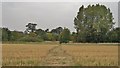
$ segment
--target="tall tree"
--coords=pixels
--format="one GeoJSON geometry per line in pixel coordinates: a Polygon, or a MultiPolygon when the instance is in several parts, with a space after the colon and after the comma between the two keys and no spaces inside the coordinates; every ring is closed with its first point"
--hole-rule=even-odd
{"type": "Polygon", "coordinates": [[[28,23],[26,26],[27,28],[25,32],[28,33],[37,31],[36,30],[36,28],[37,24],[32,23],[28,23]]]}
{"type": "Polygon", "coordinates": [[[113,17],[111,12],[109,8],[106,8],[106,6],[97,4],[95,5],[90,6],[92,5],[90,5],[86,8],[83,7],[85,6],[80,7],[79,11],[77,15],[74,20],[75,29],[76,29],[78,37],[77,36],[77,41],[79,42],[83,41],[84,42],[99,42],[101,39],[102,41],[106,38],[103,37],[107,35],[106,34],[110,31],[108,30],[112,29],[114,23],[113,21],[113,17]]]}

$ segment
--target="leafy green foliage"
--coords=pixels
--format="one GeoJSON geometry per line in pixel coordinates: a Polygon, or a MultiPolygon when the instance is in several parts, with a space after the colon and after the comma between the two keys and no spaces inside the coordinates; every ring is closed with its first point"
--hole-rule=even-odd
{"type": "Polygon", "coordinates": [[[78,35],[74,32],[73,31],[70,37],[71,41],[76,42],[77,40],[76,41],[77,36],[78,35]]]}
{"type": "Polygon", "coordinates": [[[0,41],[2,41],[2,28],[0,28],[0,41]]]}
{"type": "Polygon", "coordinates": [[[51,33],[47,33],[47,41],[56,41],[57,39],[57,35],[51,33]]]}
{"type": "Polygon", "coordinates": [[[37,29],[35,33],[42,39],[45,40],[47,40],[47,35],[45,31],[41,29],[37,29]]]}
{"type": "Polygon", "coordinates": [[[57,27],[59,28],[53,29],[52,28],[51,33],[58,35],[63,31],[63,28],[61,27],[57,27]]]}
{"type": "Polygon", "coordinates": [[[109,8],[107,8],[103,5],[95,4],[97,5],[92,5],[92,6],[90,5],[86,8],[83,7],[85,6],[80,7],[79,11],[77,15],[74,20],[75,29],[76,29],[78,37],[77,38],[77,42],[96,42],[105,41],[104,35],[105,37],[106,35],[110,30],[111,29],[112,29],[114,22],[113,23],[113,18],[112,13],[111,13],[109,8]]]}
{"type": "Polygon", "coordinates": [[[63,28],[61,27],[57,27],[56,29],[52,29],[50,33],[52,33],[52,37],[53,36],[55,41],[58,41],[59,40],[59,36],[60,34],[63,30],[63,28]]]}
{"type": "Polygon", "coordinates": [[[68,28],[64,28],[64,29],[60,35],[59,40],[60,44],[63,43],[68,43],[70,40],[70,30],[68,28]]]}
{"type": "Polygon", "coordinates": [[[5,41],[10,41],[11,39],[11,31],[7,28],[2,28],[2,40],[5,41]]]}
{"type": "Polygon", "coordinates": [[[108,36],[107,39],[109,42],[119,42],[120,44],[120,35],[119,37],[120,33],[120,28],[118,28],[120,27],[116,28],[110,31],[107,36],[108,36]]]}
{"type": "Polygon", "coordinates": [[[18,38],[19,40],[22,36],[23,38],[24,36],[23,32],[15,31],[11,31],[11,41],[18,41],[18,38]]]}
{"type": "Polygon", "coordinates": [[[33,32],[31,33],[27,35],[26,35],[18,40],[18,41],[31,42],[42,42],[43,40],[38,36],[34,33],[33,32]]]}

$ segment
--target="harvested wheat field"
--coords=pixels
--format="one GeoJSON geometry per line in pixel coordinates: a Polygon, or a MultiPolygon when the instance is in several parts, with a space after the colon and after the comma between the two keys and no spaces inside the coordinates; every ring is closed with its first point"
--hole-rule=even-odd
{"type": "Polygon", "coordinates": [[[68,52],[66,53],[68,53],[74,57],[75,63],[76,61],[78,65],[81,66],[117,66],[118,64],[118,46],[114,46],[110,45],[106,44],[108,45],[103,44],[105,45],[101,44],[103,45],[99,44],[101,45],[97,44],[90,44],[92,45],[88,44],[83,45],[85,46],[65,46],[65,44],[62,48],[68,52]],[[99,46],[96,46],[97,45],[99,46]]]}
{"type": "Polygon", "coordinates": [[[46,56],[49,50],[55,46],[43,45],[39,45],[41,46],[34,44],[35,45],[31,44],[33,45],[29,44],[3,44],[2,48],[3,62],[3,63],[1,64],[6,65],[10,66],[8,65],[12,66],[17,65],[18,66],[23,65],[21,66],[26,65],[24,66],[30,65],[34,65],[35,66],[40,64],[38,63],[40,63],[42,58],[46,56]]]}
{"type": "Polygon", "coordinates": [[[60,45],[56,44],[3,44],[2,48],[3,62],[2,61],[3,66],[117,66],[118,64],[118,48],[117,44],[85,44],[64,44],[60,45]]]}

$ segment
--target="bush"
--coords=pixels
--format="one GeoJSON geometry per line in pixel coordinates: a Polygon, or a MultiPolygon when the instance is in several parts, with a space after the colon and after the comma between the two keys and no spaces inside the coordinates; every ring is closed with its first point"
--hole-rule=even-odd
{"type": "Polygon", "coordinates": [[[70,33],[69,29],[65,28],[64,29],[61,33],[59,38],[59,42],[60,44],[63,43],[68,43],[70,40],[70,33]]]}
{"type": "Polygon", "coordinates": [[[44,40],[39,37],[38,36],[34,37],[27,35],[27,36],[20,38],[18,41],[31,42],[42,42],[44,40]]]}

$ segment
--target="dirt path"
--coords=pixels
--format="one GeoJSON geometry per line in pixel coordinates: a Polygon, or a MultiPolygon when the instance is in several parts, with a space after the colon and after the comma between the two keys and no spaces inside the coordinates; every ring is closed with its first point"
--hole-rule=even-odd
{"type": "Polygon", "coordinates": [[[74,66],[75,65],[73,57],[67,53],[66,52],[66,51],[62,49],[62,46],[57,46],[53,48],[49,50],[49,51],[46,57],[44,57],[41,63],[44,67],[44,65],[47,66],[74,66]]]}

